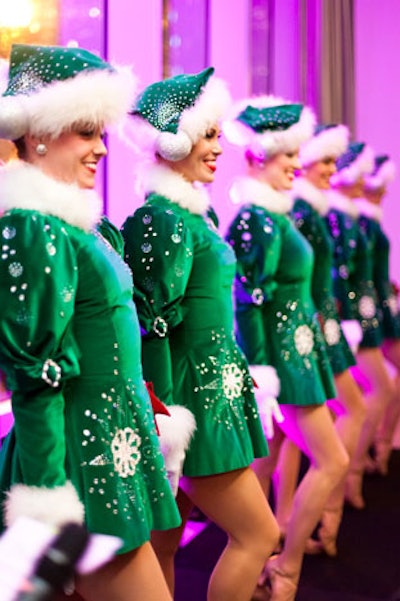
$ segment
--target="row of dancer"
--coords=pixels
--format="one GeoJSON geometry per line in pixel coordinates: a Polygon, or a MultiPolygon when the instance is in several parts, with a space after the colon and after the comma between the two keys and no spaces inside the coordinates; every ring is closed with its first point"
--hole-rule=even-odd
{"type": "Polygon", "coordinates": [[[90,531],[119,535],[124,543],[115,559],[92,575],[77,575],[75,599],[99,600],[172,599],[174,586],[173,559],[192,506],[196,505],[228,534],[228,542],[209,580],[208,601],[269,597],[274,601],[289,601],[295,598],[304,553],[313,529],[342,493],[356,435],[350,436],[350,416],[360,429],[364,411],[348,369],[352,362],[332,306],[319,316],[327,331],[324,338],[310,291],[314,272],[312,248],[287,215],[292,206],[284,192],[292,187],[300,146],[313,139],[315,119],[310,109],[273,97],[250,99],[232,108],[226,84],[215,77],[212,67],[196,75],[182,75],[151,85],[134,98],[130,76],[80,49],[15,46],[11,55],[9,84],[0,106],[0,135],[16,141],[20,161],[1,170],[2,289],[1,364],[12,392],[15,426],[2,450],[1,489],[5,499],[5,526],[22,514],[32,514],[32,500],[39,493],[34,517],[57,523],[72,519],[84,520],[90,531]],[[122,235],[105,219],[100,222],[100,206],[92,190],[97,164],[106,152],[102,137],[105,126],[120,119],[130,111],[131,132],[146,164],[137,169],[146,202],[123,224],[122,235]],[[230,111],[223,128],[228,139],[244,148],[248,174],[234,187],[242,205],[225,240],[216,231],[217,220],[204,185],[213,183],[220,146],[221,120],[230,111]],[[173,404],[190,411],[197,423],[182,467],[183,473],[174,502],[161,452],[149,395],[144,378],[171,413],[173,404]],[[269,559],[278,542],[279,528],[267,501],[268,485],[286,440],[309,456],[309,469],[293,492],[280,554],[269,559]],[[335,319],[343,352],[343,388],[353,387],[352,404],[335,389],[328,342],[335,319]],[[326,399],[344,408],[333,422],[326,399]],[[234,281],[238,344],[235,338],[231,286],[234,281]],[[56,503],[61,507],[56,517],[47,509],[56,503]],[[56,492],[65,502],[52,501],[56,492]],[[269,450],[262,424],[269,438],[269,450]]]}

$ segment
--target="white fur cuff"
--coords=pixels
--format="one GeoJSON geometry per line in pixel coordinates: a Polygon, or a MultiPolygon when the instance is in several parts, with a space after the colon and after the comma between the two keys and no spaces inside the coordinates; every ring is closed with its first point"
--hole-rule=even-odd
{"type": "Polygon", "coordinates": [[[84,507],[78,496],[77,492],[71,482],[67,482],[65,485],[52,488],[39,487],[22,484],[14,485],[7,494],[7,498],[4,504],[4,515],[5,523],[7,527],[11,526],[20,516],[25,516],[50,525],[52,526],[59,527],[69,522],[83,523],[84,517],[84,507]]]}
{"type": "Polygon", "coordinates": [[[254,381],[257,389],[257,387],[263,396],[268,396],[277,399],[280,393],[280,381],[276,370],[273,366],[265,365],[250,365],[249,368],[250,374],[254,381]]]}
{"type": "Polygon", "coordinates": [[[177,405],[167,406],[170,415],[156,414],[156,419],[160,435],[159,436],[160,445],[164,460],[170,484],[174,494],[176,495],[180,476],[181,476],[186,452],[196,428],[195,416],[185,407],[177,405]]]}

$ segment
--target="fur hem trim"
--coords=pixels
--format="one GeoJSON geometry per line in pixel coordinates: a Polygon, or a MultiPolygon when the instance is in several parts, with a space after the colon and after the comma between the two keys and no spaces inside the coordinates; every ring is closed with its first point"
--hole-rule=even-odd
{"type": "Polygon", "coordinates": [[[278,399],[280,392],[280,381],[276,370],[273,366],[265,365],[250,365],[249,368],[250,375],[255,383],[255,387],[259,389],[263,396],[269,396],[278,399]]]}
{"type": "Polygon", "coordinates": [[[315,186],[304,177],[299,177],[294,179],[291,195],[294,200],[301,199],[307,202],[322,216],[326,215],[328,211],[328,200],[326,194],[315,186]]]}
{"type": "Polygon", "coordinates": [[[6,500],[4,504],[4,518],[6,526],[9,527],[14,524],[19,517],[24,516],[31,518],[43,523],[58,527],[69,522],[74,522],[82,524],[84,520],[84,507],[78,496],[77,492],[71,482],[66,482],[65,485],[52,488],[30,486],[23,484],[17,484],[13,486],[7,494],[6,500]]]}
{"type": "Polygon", "coordinates": [[[336,158],[345,152],[349,141],[349,129],[344,125],[337,125],[337,126],[326,129],[315,135],[308,141],[302,144],[300,151],[300,161],[303,166],[307,166],[315,162],[320,161],[328,157],[336,158]]]}
{"type": "Polygon", "coordinates": [[[192,184],[184,179],[182,175],[170,168],[162,164],[154,163],[144,169],[141,177],[140,184],[141,192],[145,195],[151,193],[155,193],[165,197],[192,213],[201,215],[205,214],[209,207],[210,201],[208,194],[204,186],[197,183],[192,184]]]}
{"type": "Polygon", "coordinates": [[[374,166],[374,155],[371,147],[366,144],[361,152],[353,162],[348,166],[338,171],[331,176],[331,183],[333,186],[354,184],[359,178],[372,173],[374,166]]]}
{"type": "Polygon", "coordinates": [[[233,183],[229,192],[231,199],[234,204],[246,204],[248,203],[260,206],[274,213],[285,214],[289,212],[293,206],[293,200],[290,195],[276,190],[264,182],[259,181],[251,177],[246,176],[238,177],[233,183]]]}
{"type": "Polygon", "coordinates": [[[374,190],[385,187],[395,179],[396,173],[396,166],[393,161],[388,159],[381,165],[380,169],[376,171],[371,175],[365,178],[365,185],[367,189],[374,190]]]}
{"type": "Polygon", "coordinates": [[[22,161],[12,161],[0,169],[0,213],[13,209],[35,210],[39,212],[57,217],[83,230],[90,231],[100,219],[102,212],[102,203],[95,190],[84,190],[73,184],[66,184],[49,177],[36,167],[22,161]]]}
{"type": "Polygon", "coordinates": [[[312,136],[316,122],[316,118],[311,109],[305,106],[302,109],[299,121],[287,129],[282,131],[272,132],[266,132],[259,134],[236,119],[239,114],[249,105],[258,108],[263,108],[289,104],[291,102],[275,96],[265,96],[253,97],[242,100],[234,105],[229,113],[228,117],[223,123],[223,130],[225,135],[229,142],[237,146],[248,148],[261,148],[264,152],[266,158],[270,157],[282,152],[294,152],[298,150],[302,144],[312,136]]]}
{"type": "Polygon", "coordinates": [[[18,95],[14,97],[5,97],[0,100],[0,137],[15,139],[28,132],[38,137],[48,135],[57,138],[61,133],[77,123],[93,123],[108,126],[116,123],[126,117],[135,95],[136,80],[128,67],[123,67],[112,71],[105,69],[83,71],[74,77],[44,86],[38,91],[22,98],[18,95]],[[11,127],[9,122],[4,124],[4,133],[2,125],[1,110],[2,104],[5,104],[4,120],[16,119],[15,126],[11,127]],[[10,112],[15,104],[14,115],[10,112]]]}
{"type": "Polygon", "coordinates": [[[335,209],[340,211],[349,215],[355,219],[359,216],[359,211],[357,206],[355,202],[346,196],[334,190],[327,191],[327,196],[329,209],[335,209]]]}
{"type": "Polygon", "coordinates": [[[381,206],[374,204],[365,199],[361,198],[360,199],[356,199],[355,204],[358,206],[359,214],[378,222],[382,222],[383,216],[383,211],[381,206]]]}

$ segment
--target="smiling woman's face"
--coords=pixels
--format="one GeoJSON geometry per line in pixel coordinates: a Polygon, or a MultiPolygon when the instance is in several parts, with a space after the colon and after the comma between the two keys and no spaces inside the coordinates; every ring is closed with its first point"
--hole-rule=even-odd
{"type": "Polygon", "coordinates": [[[189,155],[183,159],[178,161],[168,161],[163,158],[163,162],[167,163],[170,168],[179,173],[189,182],[210,183],[214,181],[217,157],[222,153],[222,149],[220,145],[219,140],[221,133],[219,126],[216,123],[213,127],[209,128],[204,136],[199,139],[193,147],[189,155]]]}
{"type": "Polygon", "coordinates": [[[84,125],[75,127],[72,131],[63,132],[57,139],[43,138],[39,139],[48,147],[45,155],[37,155],[35,150],[38,140],[31,139],[29,158],[33,163],[49,176],[56,180],[71,184],[75,184],[84,189],[94,188],[97,165],[101,158],[108,153],[103,140],[103,129],[99,126],[84,125]]]}
{"type": "Polygon", "coordinates": [[[313,162],[309,165],[303,169],[304,176],[316,187],[323,190],[328,190],[330,187],[330,179],[332,175],[336,172],[336,165],[334,157],[327,157],[322,160],[313,162]]]}
{"type": "Polygon", "coordinates": [[[280,191],[290,190],[292,188],[296,170],[300,170],[299,154],[297,150],[296,152],[286,153],[279,153],[271,157],[266,159],[261,172],[263,180],[267,182],[273,189],[280,191]]]}

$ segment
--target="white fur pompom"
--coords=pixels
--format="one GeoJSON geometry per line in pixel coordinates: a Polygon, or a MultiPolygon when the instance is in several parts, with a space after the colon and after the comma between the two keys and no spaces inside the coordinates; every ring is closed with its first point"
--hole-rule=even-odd
{"type": "Polygon", "coordinates": [[[160,132],[156,140],[156,150],[160,155],[163,158],[170,161],[178,161],[185,158],[190,154],[192,147],[192,142],[188,135],[183,131],[180,131],[175,134],[168,132],[160,132]]]}
{"type": "Polygon", "coordinates": [[[28,132],[28,115],[26,108],[22,99],[11,96],[7,96],[5,97],[0,97],[0,138],[11,140],[16,140],[28,132]]]}
{"type": "Polygon", "coordinates": [[[65,485],[52,488],[39,487],[22,484],[15,484],[7,494],[7,498],[4,505],[4,517],[6,526],[10,526],[21,516],[25,516],[50,525],[52,526],[59,527],[69,522],[83,523],[84,517],[84,507],[78,496],[77,492],[71,482],[66,482],[65,485]]]}

